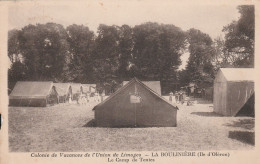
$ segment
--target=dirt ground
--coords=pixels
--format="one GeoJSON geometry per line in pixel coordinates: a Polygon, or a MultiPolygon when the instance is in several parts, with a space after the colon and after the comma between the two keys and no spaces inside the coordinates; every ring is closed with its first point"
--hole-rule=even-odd
{"type": "Polygon", "coordinates": [[[213,113],[213,104],[206,101],[198,100],[198,103],[191,106],[182,105],[178,104],[179,108],[177,115],[177,127],[129,128],[107,128],[91,127],[91,121],[94,117],[94,112],[91,110],[96,103],[81,106],[76,104],[70,105],[58,105],[44,108],[24,107],[9,107],[9,147],[11,152],[25,152],[68,151],[72,152],[79,151],[165,151],[169,150],[173,151],[205,150],[242,150],[254,148],[254,118],[248,117],[223,117],[217,114],[213,113]]]}

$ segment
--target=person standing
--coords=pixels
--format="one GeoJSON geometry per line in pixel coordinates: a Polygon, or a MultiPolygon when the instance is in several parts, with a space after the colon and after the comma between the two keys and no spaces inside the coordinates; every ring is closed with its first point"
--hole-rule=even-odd
{"type": "Polygon", "coordinates": [[[90,100],[90,92],[87,92],[86,95],[86,100],[88,104],[90,100]]]}
{"type": "Polygon", "coordinates": [[[169,94],[169,101],[172,102],[173,93],[171,91],[169,94]]]}
{"type": "Polygon", "coordinates": [[[175,100],[177,104],[179,101],[179,94],[176,90],[175,95],[175,100]]]}
{"type": "Polygon", "coordinates": [[[184,104],[186,97],[186,93],[184,91],[182,94],[182,104],[184,104]]]}
{"type": "Polygon", "coordinates": [[[187,92],[188,97],[189,97],[191,93],[191,89],[188,85],[187,92]]]}
{"type": "Polygon", "coordinates": [[[183,93],[182,90],[179,94],[179,102],[182,103],[183,99],[182,101],[183,97],[183,93]]]}
{"type": "Polygon", "coordinates": [[[79,104],[80,99],[80,95],[78,94],[76,98],[77,100],[77,104],[79,104]]]}
{"type": "Polygon", "coordinates": [[[105,97],[105,92],[103,91],[101,95],[101,102],[103,102],[105,97]]]}
{"type": "Polygon", "coordinates": [[[99,102],[99,93],[97,91],[95,94],[95,102],[99,102]]]}
{"type": "Polygon", "coordinates": [[[73,103],[72,102],[71,94],[69,94],[69,104],[73,103]]]}

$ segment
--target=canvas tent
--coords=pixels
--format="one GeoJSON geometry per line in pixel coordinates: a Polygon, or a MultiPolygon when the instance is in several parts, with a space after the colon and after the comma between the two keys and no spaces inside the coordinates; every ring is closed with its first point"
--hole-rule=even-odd
{"type": "Polygon", "coordinates": [[[48,105],[52,105],[58,103],[58,95],[54,86],[53,87],[53,82],[42,82],[22,81],[18,81],[15,86],[10,95],[9,96],[9,105],[12,106],[29,106],[40,107],[44,107],[48,105]]]}
{"type": "Polygon", "coordinates": [[[95,93],[96,91],[96,84],[82,84],[82,89],[83,93],[87,93],[87,92],[91,93],[95,93]]]}
{"type": "Polygon", "coordinates": [[[96,91],[96,84],[89,84],[90,86],[90,91],[91,93],[95,93],[96,91]]]}
{"type": "Polygon", "coordinates": [[[221,68],[218,72],[215,79],[214,84],[214,95],[213,99],[214,107],[214,112],[227,116],[235,116],[239,115],[250,116],[254,116],[254,69],[248,68],[221,68]]]}
{"type": "Polygon", "coordinates": [[[72,99],[75,100],[76,100],[81,93],[83,93],[83,91],[82,84],[80,83],[71,83],[72,93],[72,99]]]}
{"type": "Polygon", "coordinates": [[[136,78],[134,78],[102,102],[94,107],[96,125],[102,127],[173,127],[177,126],[177,119],[176,121],[177,113],[177,107],[169,102],[136,78]]]}
{"type": "Polygon", "coordinates": [[[59,102],[60,103],[64,103],[68,101],[69,101],[70,96],[72,99],[72,89],[70,83],[54,83],[55,88],[58,94],[59,102]]]}
{"type": "MultiPolygon", "coordinates": [[[[160,95],[161,95],[161,88],[160,81],[142,81],[143,85],[144,84],[151,89],[160,95]]],[[[123,81],[121,86],[122,86],[126,85],[129,81],[123,81]]]]}

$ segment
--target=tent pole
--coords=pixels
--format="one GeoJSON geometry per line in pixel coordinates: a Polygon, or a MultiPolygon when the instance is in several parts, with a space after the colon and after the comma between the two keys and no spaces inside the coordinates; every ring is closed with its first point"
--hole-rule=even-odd
{"type": "Polygon", "coordinates": [[[135,128],[136,126],[136,104],[134,102],[135,110],[135,128]]]}
{"type": "MultiPolygon", "coordinates": [[[[136,112],[137,114],[136,109],[136,103],[134,103],[135,111],[135,128],[136,126],[136,112]]],[[[135,85],[135,95],[137,91],[136,90],[137,90],[136,87],[136,83],[135,85]]]]}

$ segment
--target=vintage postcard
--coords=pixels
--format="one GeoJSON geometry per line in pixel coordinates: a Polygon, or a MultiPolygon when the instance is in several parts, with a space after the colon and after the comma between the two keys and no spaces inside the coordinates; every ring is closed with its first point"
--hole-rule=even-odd
{"type": "Polygon", "coordinates": [[[0,106],[1,119],[0,140],[0,163],[112,163],[232,163],[259,163],[259,120],[258,104],[259,82],[258,69],[259,37],[259,1],[216,1],[198,0],[194,1],[122,0],[96,1],[92,0],[80,1],[19,1],[0,1],[0,32],[1,82],[0,89],[1,93],[0,106]]]}

